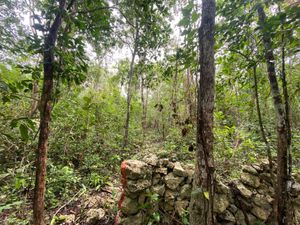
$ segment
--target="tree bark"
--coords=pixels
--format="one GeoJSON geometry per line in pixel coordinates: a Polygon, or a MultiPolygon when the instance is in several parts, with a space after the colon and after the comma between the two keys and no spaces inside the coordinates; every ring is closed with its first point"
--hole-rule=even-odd
{"type": "Polygon", "coordinates": [[[287,181],[288,177],[287,164],[288,144],[288,140],[287,129],[285,118],[285,113],[277,80],[276,76],[275,67],[275,60],[273,52],[271,39],[269,34],[265,26],[266,16],[262,5],[258,4],[257,9],[261,31],[262,32],[263,42],[265,50],[265,57],[267,64],[268,77],[271,89],[274,107],[275,108],[277,123],[277,175],[276,200],[276,212],[277,223],[281,225],[287,224],[287,181]]]}
{"type": "Polygon", "coordinates": [[[32,100],[29,113],[29,117],[32,118],[36,112],[38,108],[38,102],[39,104],[38,97],[39,97],[38,94],[38,81],[34,80],[36,81],[33,81],[32,86],[33,84],[32,91],[32,96],[31,94],[32,100]]]}
{"type": "Polygon", "coordinates": [[[129,127],[131,108],[131,96],[132,92],[131,88],[132,84],[132,80],[134,72],[134,62],[137,52],[139,37],[139,29],[136,22],[134,40],[135,40],[134,47],[132,54],[131,62],[130,65],[130,69],[128,74],[128,78],[127,97],[127,110],[125,124],[124,129],[123,148],[125,148],[128,144],[129,127]]]}
{"type": "MultiPolygon", "coordinates": [[[[283,33],[281,43],[282,41],[281,56],[281,76],[283,93],[285,110],[285,118],[287,130],[288,151],[288,173],[290,178],[292,171],[292,158],[290,150],[291,145],[292,133],[291,135],[290,116],[290,111],[289,98],[287,84],[286,76],[285,63],[285,48],[284,37],[284,33],[283,33]]],[[[282,30],[283,31],[283,27],[282,30]]]]}
{"type": "Polygon", "coordinates": [[[144,143],[146,129],[147,119],[147,88],[148,87],[145,87],[145,79],[143,72],[141,75],[141,94],[142,110],[142,127],[143,137],[143,141],[144,143]],[[145,89],[146,88],[146,95],[145,93],[145,89]]]}
{"type": "Polygon", "coordinates": [[[214,106],[215,84],[214,46],[215,14],[215,0],[204,0],[202,3],[202,16],[201,25],[199,31],[200,59],[200,80],[198,92],[197,131],[197,141],[196,162],[194,182],[190,205],[190,225],[209,225],[214,224],[213,208],[214,194],[214,170],[213,147],[213,114],[214,106]]]}
{"type": "Polygon", "coordinates": [[[50,28],[49,32],[45,39],[44,52],[44,73],[43,88],[41,98],[40,126],[40,131],[39,136],[38,147],[36,153],[36,176],[34,193],[33,206],[33,221],[35,225],[44,225],[44,204],[46,180],[46,169],[48,145],[49,126],[51,115],[52,89],[53,91],[54,61],[54,49],[57,38],[58,32],[62,22],[62,17],[66,4],[66,0],[60,0],[59,3],[59,11],[58,11],[54,21],[50,28]]]}
{"type": "Polygon", "coordinates": [[[254,65],[253,68],[254,85],[255,97],[256,107],[258,119],[260,129],[261,133],[261,136],[266,146],[267,150],[267,155],[269,163],[270,170],[272,173],[273,165],[271,153],[271,150],[269,142],[266,136],[265,130],[263,125],[263,121],[262,119],[260,106],[258,90],[258,85],[257,76],[256,65],[254,65]]]}

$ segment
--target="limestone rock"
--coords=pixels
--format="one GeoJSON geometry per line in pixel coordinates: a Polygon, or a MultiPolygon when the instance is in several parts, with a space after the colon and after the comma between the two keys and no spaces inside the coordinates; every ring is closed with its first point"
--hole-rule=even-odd
{"type": "Polygon", "coordinates": [[[169,168],[169,169],[173,169],[174,167],[174,163],[169,160],[170,159],[165,158],[163,160],[162,158],[159,162],[159,163],[161,166],[169,168]]]}
{"type": "Polygon", "coordinates": [[[151,185],[151,180],[147,180],[141,179],[139,180],[129,180],[127,181],[126,190],[127,192],[134,193],[142,191],[150,187],[151,185]]]}
{"type": "Polygon", "coordinates": [[[123,202],[122,203],[121,208],[121,212],[126,215],[132,215],[137,213],[138,211],[138,204],[137,200],[132,199],[127,197],[125,197],[123,202]]]}
{"type": "Polygon", "coordinates": [[[175,198],[176,197],[176,193],[171,190],[166,190],[165,193],[165,201],[168,202],[172,202],[175,198]]]}
{"type": "Polygon", "coordinates": [[[154,185],[158,184],[161,179],[161,175],[159,174],[154,174],[152,180],[152,184],[154,185]]]}
{"type": "Polygon", "coordinates": [[[241,181],[245,184],[255,188],[258,188],[260,185],[260,181],[259,177],[256,176],[248,173],[242,173],[241,176],[241,181]]]}
{"type": "Polygon", "coordinates": [[[270,211],[254,206],[256,207],[253,207],[251,211],[253,214],[254,215],[261,220],[266,221],[268,218],[270,214],[270,211]]]}
{"type": "Polygon", "coordinates": [[[146,156],[143,158],[143,162],[144,161],[148,164],[152,166],[157,166],[158,164],[158,157],[154,154],[150,154],[146,156]]]}
{"type": "Polygon", "coordinates": [[[192,188],[190,184],[186,184],[182,186],[180,191],[180,195],[181,199],[188,199],[192,196],[191,195],[192,188]]]}
{"type": "Polygon", "coordinates": [[[248,173],[252,174],[253,175],[257,175],[258,174],[257,170],[253,167],[248,165],[245,165],[242,167],[242,171],[248,173]]]}
{"type": "Polygon", "coordinates": [[[86,222],[87,225],[93,225],[97,223],[102,220],[105,216],[105,211],[101,208],[97,209],[92,209],[88,210],[88,212],[86,214],[87,217],[86,222]]]}
{"type": "Polygon", "coordinates": [[[148,178],[152,176],[152,172],[151,168],[147,163],[137,160],[127,160],[122,163],[122,167],[125,168],[126,178],[129,179],[133,180],[142,179],[148,178]]]}
{"type": "Polygon", "coordinates": [[[169,173],[169,174],[165,176],[165,182],[168,188],[173,189],[171,190],[175,190],[184,179],[184,177],[182,177],[174,176],[174,173],[169,173]]]}
{"type": "Polygon", "coordinates": [[[177,162],[175,163],[174,164],[173,173],[178,176],[183,177],[187,177],[188,175],[188,174],[183,168],[180,163],[181,162],[177,162]]]}
{"type": "Polygon", "coordinates": [[[161,196],[163,196],[165,192],[165,184],[161,184],[163,185],[156,185],[152,187],[153,191],[154,192],[161,196]]]}
{"type": "Polygon", "coordinates": [[[230,204],[228,208],[229,211],[234,214],[236,213],[238,209],[234,204],[230,204]]]}
{"type": "Polygon", "coordinates": [[[226,210],[229,205],[230,204],[228,199],[226,195],[220,194],[218,194],[214,196],[214,211],[217,213],[222,213],[226,210]]]}
{"type": "Polygon", "coordinates": [[[163,167],[158,167],[157,169],[156,167],[154,171],[157,173],[161,174],[166,175],[168,171],[167,172],[167,168],[163,167]]]}
{"type": "Polygon", "coordinates": [[[229,194],[230,192],[230,191],[229,187],[224,184],[223,182],[219,181],[217,183],[216,181],[215,188],[215,192],[221,194],[229,194]]]}
{"type": "Polygon", "coordinates": [[[189,204],[189,201],[185,200],[179,200],[181,201],[176,201],[175,204],[175,209],[179,216],[183,216],[185,213],[189,204]]]}
{"type": "Polygon", "coordinates": [[[144,225],[144,216],[141,211],[140,213],[137,214],[126,218],[124,218],[120,221],[120,225],[144,225]]]}
{"type": "Polygon", "coordinates": [[[252,192],[243,185],[243,184],[240,183],[236,185],[237,189],[240,191],[241,195],[247,198],[250,198],[252,196],[252,192]]]}
{"type": "Polygon", "coordinates": [[[255,205],[260,207],[266,210],[271,210],[272,206],[269,204],[267,196],[261,195],[262,194],[257,194],[252,198],[255,205]]]}
{"type": "Polygon", "coordinates": [[[230,211],[226,210],[221,214],[220,213],[220,218],[224,221],[231,222],[235,222],[236,220],[234,216],[230,211]]]}

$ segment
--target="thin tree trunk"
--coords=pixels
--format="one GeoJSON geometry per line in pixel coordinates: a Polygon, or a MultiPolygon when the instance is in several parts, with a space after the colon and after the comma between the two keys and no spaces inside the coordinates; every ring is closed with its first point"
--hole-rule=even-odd
{"type": "MultiPolygon", "coordinates": [[[[266,136],[265,131],[263,124],[260,107],[258,89],[258,85],[257,76],[256,65],[254,65],[253,68],[254,86],[255,95],[256,107],[258,119],[260,129],[262,138],[266,146],[267,150],[267,154],[269,162],[270,171],[272,172],[273,166],[272,158],[271,153],[271,149],[268,140],[266,136]]],[[[274,179],[273,180],[274,182],[274,179]]]]}
{"type": "Polygon", "coordinates": [[[202,16],[201,25],[199,31],[200,59],[200,80],[198,93],[197,132],[197,141],[196,162],[194,182],[190,205],[190,225],[210,225],[214,224],[213,208],[214,194],[214,170],[213,147],[213,115],[214,105],[215,83],[214,47],[215,12],[215,0],[203,0],[202,5],[202,16]]]}
{"type": "Polygon", "coordinates": [[[47,156],[48,146],[49,126],[51,115],[51,106],[53,86],[54,66],[54,49],[57,38],[59,28],[60,28],[62,21],[63,10],[65,10],[66,0],[60,0],[59,5],[59,10],[45,40],[44,53],[44,75],[43,88],[41,98],[40,128],[40,132],[39,136],[38,147],[36,154],[36,176],[34,193],[33,206],[33,217],[35,225],[44,225],[44,203],[46,179],[46,170],[47,156]]]}
{"type": "Polygon", "coordinates": [[[292,135],[291,135],[290,116],[290,111],[289,98],[287,84],[286,78],[285,63],[285,48],[284,37],[284,33],[282,33],[282,41],[281,39],[282,44],[281,53],[282,53],[281,58],[282,58],[281,67],[281,76],[283,92],[284,101],[285,109],[285,118],[287,130],[288,150],[288,172],[289,176],[291,176],[292,170],[292,158],[290,149],[291,145],[291,141],[292,135]]]}
{"type": "MultiPolygon", "coordinates": [[[[142,127],[143,137],[143,141],[144,143],[146,129],[147,117],[147,96],[146,97],[145,94],[145,79],[144,74],[141,74],[141,94],[142,110],[142,127]]],[[[146,91],[146,95],[147,95],[147,90],[146,91]]]]}
{"type": "Polygon", "coordinates": [[[134,39],[135,41],[134,45],[134,49],[132,55],[128,77],[127,97],[127,110],[125,124],[124,129],[123,148],[125,148],[128,144],[129,127],[131,108],[131,99],[132,85],[132,81],[134,70],[134,62],[137,52],[139,35],[139,31],[137,25],[137,21],[136,24],[136,30],[134,39]]]}
{"type": "Polygon", "coordinates": [[[274,107],[276,112],[277,126],[277,166],[278,164],[277,173],[276,203],[276,211],[277,223],[281,225],[287,224],[287,182],[288,176],[287,165],[288,143],[287,129],[286,124],[285,117],[285,113],[277,80],[276,76],[275,67],[275,59],[273,54],[272,45],[271,39],[269,34],[265,27],[266,16],[262,5],[258,4],[257,9],[261,31],[263,36],[263,40],[265,51],[265,58],[267,62],[268,77],[269,79],[273,101],[274,107]]]}
{"type": "Polygon", "coordinates": [[[34,80],[36,81],[33,81],[32,86],[33,84],[32,91],[32,100],[29,113],[29,117],[32,118],[36,112],[38,108],[38,81],[34,80]]]}

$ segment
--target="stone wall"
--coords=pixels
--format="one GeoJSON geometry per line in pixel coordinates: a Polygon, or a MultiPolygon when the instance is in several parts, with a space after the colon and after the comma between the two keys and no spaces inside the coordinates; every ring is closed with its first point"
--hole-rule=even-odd
{"type": "MultiPolygon", "coordinates": [[[[123,162],[121,166],[123,191],[122,195],[119,202],[119,212],[116,224],[129,225],[144,225],[151,221],[158,221],[153,224],[185,224],[183,221],[188,219],[188,209],[192,188],[194,165],[190,164],[183,164],[165,159],[159,159],[154,155],[146,157],[143,161],[133,160],[128,160],[123,162]]],[[[226,183],[222,182],[217,177],[215,192],[215,212],[217,224],[237,225],[258,224],[268,224],[272,216],[273,190],[271,182],[271,177],[268,165],[265,161],[264,163],[243,166],[242,172],[240,178],[226,183]]],[[[294,216],[294,224],[300,224],[300,184],[294,181],[292,187],[292,196],[294,216]]]]}

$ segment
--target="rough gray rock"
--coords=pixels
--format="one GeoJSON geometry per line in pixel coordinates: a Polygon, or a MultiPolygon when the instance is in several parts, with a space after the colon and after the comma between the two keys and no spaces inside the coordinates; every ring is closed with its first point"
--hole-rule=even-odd
{"type": "Polygon", "coordinates": [[[142,191],[150,187],[151,185],[151,180],[140,179],[138,180],[128,180],[127,183],[126,187],[127,191],[127,192],[134,193],[142,191]]]}
{"type": "Polygon", "coordinates": [[[120,225],[144,225],[144,216],[142,212],[141,212],[137,214],[136,215],[125,218],[122,218],[120,222],[120,225]]]}
{"type": "Polygon", "coordinates": [[[144,161],[148,164],[152,166],[157,166],[159,161],[157,156],[154,154],[150,154],[146,156],[143,158],[143,162],[144,161]]]}
{"type": "Polygon", "coordinates": [[[183,168],[180,163],[181,162],[177,162],[175,163],[174,164],[173,173],[178,176],[183,177],[187,177],[188,175],[188,174],[183,168]]]}
{"type": "Polygon", "coordinates": [[[152,172],[151,168],[147,163],[137,160],[128,160],[123,162],[125,165],[126,163],[125,171],[127,179],[135,180],[139,179],[143,179],[148,178],[152,176],[152,172]]]}
{"type": "Polygon", "coordinates": [[[121,206],[121,212],[126,215],[132,215],[137,213],[138,211],[138,204],[137,200],[126,197],[125,197],[123,202],[121,206]]]}
{"type": "Polygon", "coordinates": [[[169,174],[165,176],[165,182],[168,188],[173,189],[171,190],[175,190],[184,179],[184,177],[182,177],[174,176],[174,173],[169,173],[169,174]]]}
{"type": "Polygon", "coordinates": [[[255,188],[258,188],[260,185],[260,181],[259,177],[256,176],[248,173],[242,173],[241,176],[241,181],[245,184],[255,188]]]}
{"type": "Polygon", "coordinates": [[[241,192],[241,195],[247,198],[251,198],[252,194],[253,193],[242,184],[240,183],[236,185],[237,189],[241,192]]]}
{"type": "Polygon", "coordinates": [[[251,211],[253,214],[254,215],[258,218],[263,221],[266,221],[268,218],[270,214],[270,211],[268,210],[266,210],[262,208],[255,206],[251,211]]]}
{"type": "Polygon", "coordinates": [[[249,173],[253,175],[258,175],[258,174],[257,170],[253,167],[248,165],[244,165],[242,168],[242,171],[248,173],[249,173]]]}
{"type": "Polygon", "coordinates": [[[152,187],[153,192],[157,193],[159,196],[163,196],[165,192],[165,184],[161,184],[163,185],[156,185],[152,187]]]}
{"type": "Polygon", "coordinates": [[[87,216],[86,223],[88,225],[93,225],[102,220],[105,216],[105,211],[101,208],[97,209],[91,209],[87,211],[86,216],[87,216]]]}
{"type": "Polygon", "coordinates": [[[214,211],[217,213],[222,213],[226,210],[230,203],[228,197],[226,195],[222,194],[218,194],[214,196],[214,211]]]}
{"type": "Polygon", "coordinates": [[[191,195],[192,188],[190,184],[186,184],[182,186],[180,191],[180,195],[181,199],[188,199],[192,196],[191,195]]]}

